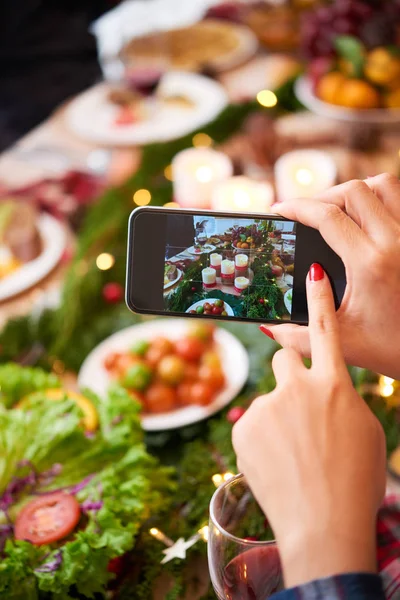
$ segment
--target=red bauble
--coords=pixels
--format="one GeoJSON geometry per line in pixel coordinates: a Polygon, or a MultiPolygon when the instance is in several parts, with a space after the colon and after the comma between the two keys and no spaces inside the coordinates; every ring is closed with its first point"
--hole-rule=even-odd
{"type": "Polygon", "coordinates": [[[264,298],[260,298],[259,301],[259,302],[261,305],[264,304],[264,298]]]}
{"type": "Polygon", "coordinates": [[[251,536],[244,538],[245,540],[250,542],[254,542],[258,541],[258,538],[254,536],[251,536]]]}
{"type": "Polygon", "coordinates": [[[195,292],[196,291],[196,287],[193,286],[191,289],[192,292],[195,292]]]}
{"type": "Polygon", "coordinates": [[[234,424],[244,415],[246,411],[244,408],[240,407],[233,407],[228,411],[227,415],[227,419],[230,423],[234,424]]]}
{"type": "Polygon", "coordinates": [[[124,289],[119,283],[111,282],[105,285],[102,292],[105,301],[110,304],[114,304],[118,303],[122,301],[124,297],[124,289]]]}

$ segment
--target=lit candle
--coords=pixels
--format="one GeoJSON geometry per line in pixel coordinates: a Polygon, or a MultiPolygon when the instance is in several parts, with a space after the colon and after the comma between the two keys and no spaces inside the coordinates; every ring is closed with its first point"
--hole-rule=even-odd
{"type": "Polygon", "coordinates": [[[337,171],[335,163],[328,153],[316,150],[298,150],[286,154],[280,157],[275,165],[275,178],[278,200],[281,201],[297,198],[309,198],[323,192],[335,184],[337,176],[337,171]]]}
{"type": "Polygon", "coordinates": [[[248,269],[249,259],[248,255],[244,254],[237,254],[235,257],[235,276],[237,277],[242,275],[243,276],[247,274],[248,269]]]}
{"type": "Polygon", "coordinates": [[[226,155],[209,148],[191,148],[180,152],[174,158],[172,162],[172,174],[174,190],[174,198],[182,207],[201,208],[209,208],[213,189],[215,185],[223,181],[231,176],[233,172],[233,168],[232,163],[226,155]]]}
{"type": "Polygon", "coordinates": [[[210,265],[216,272],[216,276],[219,277],[221,276],[221,267],[222,257],[220,254],[216,253],[212,253],[210,256],[210,265]]]}
{"type": "Polygon", "coordinates": [[[216,283],[216,273],[215,269],[211,267],[207,267],[202,270],[202,276],[203,284],[204,288],[211,288],[215,287],[216,283]]]}
{"type": "Polygon", "coordinates": [[[213,210],[228,211],[256,212],[263,213],[267,212],[274,200],[274,195],[272,186],[266,182],[255,181],[243,176],[235,176],[221,183],[215,188],[212,198],[212,206],[213,210]]]}
{"type": "Polygon", "coordinates": [[[233,261],[226,259],[221,262],[221,278],[222,282],[226,285],[233,285],[234,283],[234,277],[235,265],[234,261],[233,261]]]}
{"type": "Polygon", "coordinates": [[[241,293],[249,287],[249,279],[245,277],[241,276],[235,278],[234,282],[234,286],[235,290],[239,293],[241,293]]]}

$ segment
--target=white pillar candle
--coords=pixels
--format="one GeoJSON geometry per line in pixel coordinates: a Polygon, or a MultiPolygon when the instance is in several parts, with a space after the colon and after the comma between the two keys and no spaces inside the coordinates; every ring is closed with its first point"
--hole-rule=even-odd
{"type": "Polygon", "coordinates": [[[172,173],[174,192],[174,199],[183,207],[198,208],[202,209],[210,207],[212,192],[215,185],[223,181],[231,176],[233,172],[232,161],[224,154],[208,148],[191,148],[179,152],[174,158],[172,162],[172,173]]]}
{"type": "Polygon", "coordinates": [[[309,198],[314,196],[323,192],[335,184],[337,176],[337,169],[334,161],[328,153],[316,150],[299,150],[285,154],[279,158],[275,165],[275,180],[278,200],[283,201],[298,198],[309,198]]]}
{"type": "Polygon", "coordinates": [[[237,254],[235,257],[235,266],[241,268],[246,267],[248,266],[248,262],[249,260],[247,255],[243,254],[237,254]]]}
{"type": "Polygon", "coordinates": [[[210,256],[210,265],[216,272],[216,276],[220,278],[221,272],[221,267],[222,257],[220,254],[216,253],[212,253],[210,256]]]}
{"type": "Polygon", "coordinates": [[[222,261],[221,266],[221,277],[222,283],[224,283],[227,285],[233,285],[234,281],[234,276],[235,266],[234,261],[233,261],[226,259],[222,261]]]}
{"type": "Polygon", "coordinates": [[[236,176],[230,178],[216,186],[213,193],[211,206],[214,210],[263,213],[268,212],[270,207],[274,200],[274,194],[272,186],[266,182],[255,181],[243,176],[236,176]]]}
{"type": "Polygon", "coordinates": [[[247,289],[249,287],[249,283],[250,283],[248,278],[241,276],[235,278],[234,283],[235,290],[240,293],[247,289]]]}
{"type": "Polygon", "coordinates": [[[216,272],[214,268],[210,267],[207,267],[202,270],[202,276],[203,284],[205,288],[210,288],[215,287],[216,283],[216,272]]]}

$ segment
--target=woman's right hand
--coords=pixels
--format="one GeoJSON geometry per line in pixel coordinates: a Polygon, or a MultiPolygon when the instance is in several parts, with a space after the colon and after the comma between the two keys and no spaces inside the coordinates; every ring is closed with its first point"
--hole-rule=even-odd
{"type": "MultiPolygon", "coordinates": [[[[319,230],[325,240],[344,262],[346,270],[347,286],[343,300],[337,314],[338,318],[343,352],[347,362],[400,380],[400,181],[387,173],[364,181],[352,181],[332,188],[317,199],[301,199],[275,204],[273,208],[276,213],[286,218],[295,220],[319,230]]],[[[310,356],[310,344],[308,328],[291,324],[267,326],[278,343],[285,347],[293,348],[304,356],[310,356]]]]}

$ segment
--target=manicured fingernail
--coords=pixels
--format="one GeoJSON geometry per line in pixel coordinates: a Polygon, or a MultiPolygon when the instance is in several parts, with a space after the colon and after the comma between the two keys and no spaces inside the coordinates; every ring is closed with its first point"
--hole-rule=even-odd
{"type": "Polygon", "coordinates": [[[322,280],[324,277],[324,271],[322,267],[317,263],[313,263],[310,268],[309,273],[310,280],[314,282],[322,280]]]}
{"type": "Polygon", "coordinates": [[[275,340],[273,333],[264,325],[261,325],[259,328],[261,332],[268,336],[270,339],[275,340]]]}

